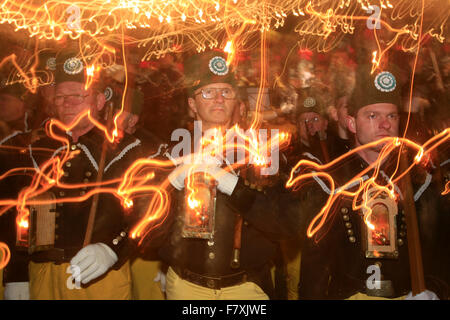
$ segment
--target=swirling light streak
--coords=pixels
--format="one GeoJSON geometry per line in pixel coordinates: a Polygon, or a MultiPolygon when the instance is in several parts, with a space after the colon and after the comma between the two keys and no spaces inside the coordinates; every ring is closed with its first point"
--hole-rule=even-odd
{"type": "MultiPolygon", "coordinates": [[[[445,2],[446,9],[441,8],[443,2],[435,1],[426,1],[423,12],[420,10],[421,1],[412,1],[402,0],[389,2],[385,1],[345,1],[305,1],[293,12],[294,16],[299,16],[300,11],[302,16],[307,17],[298,23],[295,30],[301,37],[299,41],[302,49],[307,49],[327,52],[336,47],[345,34],[353,34],[356,28],[355,22],[370,20],[380,25],[380,28],[392,34],[385,48],[381,48],[378,39],[378,61],[391,48],[399,42],[403,50],[410,51],[417,49],[418,31],[421,17],[425,16],[427,20],[423,27],[423,33],[421,41],[429,36],[443,43],[444,39],[444,27],[448,19],[450,4],[445,2]],[[372,16],[366,11],[375,6],[380,7],[380,14],[377,18],[372,16]],[[393,24],[401,26],[400,28],[393,28],[393,24]]],[[[376,37],[379,32],[377,28],[372,28],[376,37]]]]}
{"type": "MultiPolygon", "coordinates": [[[[32,205],[42,205],[52,203],[77,202],[84,202],[95,194],[106,193],[111,193],[121,200],[124,207],[129,207],[133,205],[131,198],[136,194],[144,192],[148,194],[155,194],[161,198],[161,203],[167,203],[167,198],[164,198],[163,192],[154,186],[148,184],[155,176],[154,171],[143,175],[139,173],[144,165],[148,168],[154,168],[169,167],[173,166],[171,161],[161,161],[145,159],[139,159],[129,167],[122,178],[96,183],[68,184],[61,183],[60,180],[64,173],[63,167],[66,162],[74,157],[80,151],[70,151],[69,142],[65,137],[58,136],[55,132],[55,127],[64,131],[69,131],[77,125],[82,119],[87,118],[107,134],[106,128],[91,117],[88,111],[79,116],[74,122],[67,126],[56,120],[52,119],[47,126],[46,130],[53,139],[59,141],[66,147],[60,156],[53,157],[40,166],[39,170],[32,168],[16,168],[9,171],[1,176],[2,179],[9,176],[17,174],[21,171],[34,172],[33,178],[31,184],[20,192],[17,199],[1,200],[0,206],[4,206],[8,209],[12,206],[16,206],[18,214],[16,220],[17,225],[22,228],[27,229],[28,225],[29,210],[27,206],[32,205]],[[61,198],[56,200],[40,200],[35,198],[55,186],[64,189],[71,189],[92,187],[94,188],[82,196],[61,198]],[[121,182],[118,187],[112,186],[117,184],[121,182]]],[[[6,211],[2,209],[2,214],[6,211]]]]}
{"type": "MultiPolygon", "coordinates": [[[[369,226],[369,218],[372,210],[366,205],[368,201],[374,199],[376,195],[382,192],[387,192],[392,198],[396,198],[395,193],[394,185],[413,169],[413,167],[417,166],[424,155],[428,155],[435,149],[442,144],[448,141],[450,137],[450,127],[429,140],[421,146],[410,140],[403,138],[385,138],[354,149],[325,165],[321,165],[308,160],[302,160],[298,162],[291,172],[290,177],[286,184],[286,188],[300,188],[303,182],[314,177],[323,178],[329,184],[330,194],[325,204],[317,215],[312,220],[307,231],[307,236],[312,237],[319,231],[328,220],[329,215],[333,205],[339,197],[347,197],[353,199],[352,204],[352,209],[355,210],[365,209],[364,219],[369,226]],[[354,154],[369,148],[375,147],[383,144],[384,146],[376,162],[371,164],[337,189],[332,175],[325,172],[341,163],[354,154]],[[380,185],[375,182],[379,175],[380,166],[393,151],[402,146],[407,146],[417,151],[414,162],[401,173],[395,172],[390,178],[386,185],[380,185]],[[358,203],[371,187],[380,190],[373,197],[369,197],[359,205],[358,203]],[[372,170],[374,170],[373,175],[365,181],[361,178],[372,170]],[[359,185],[355,191],[346,191],[355,185],[359,185]],[[301,174],[294,176],[299,170],[301,174]],[[305,170],[312,172],[303,173],[305,170]]],[[[444,194],[448,193],[447,186],[443,193],[444,194]]]]}
{"type": "MultiPolygon", "coordinates": [[[[439,0],[427,1],[421,9],[421,2],[404,0],[392,1],[333,0],[329,1],[292,0],[274,1],[241,1],[220,3],[212,0],[130,1],[117,0],[103,1],[64,1],[56,0],[43,2],[34,0],[22,1],[11,1],[5,0],[0,7],[0,23],[15,25],[15,31],[26,30],[30,38],[54,40],[58,41],[65,37],[78,41],[82,60],[89,68],[90,73],[87,79],[86,88],[90,86],[94,73],[114,63],[114,44],[125,46],[129,45],[148,48],[141,59],[148,60],[154,56],[159,57],[165,53],[178,51],[181,47],[186,51],[193,49],[203,52],[206,48],[225,47],[231,42],[233,49],[228,62],[231,62],[236,51],[247,50],[260,38],[258,32],[266,32],[284,25],[285,20],[291,15],[299,18],[295,31],[300,36],[298,40],[301,49],[324,51],[330,51],[336,46],[345,34],[353,34],[356,27],[355,22],[371,19],[390,35],[386,44],[382,46],[379,40],[378,29],[372,28],[377,45],[372,72],[377,68],[384,55],[396,44],[400,43],[404,51],[414,51],[422,41],[429,36],[441,42],[444,42],[444,27],[450,13],[450,2],[447,11],[439,0]],[[380,17],[372,17],[365,10],[374,6],[380,7],[380,17]],[[387,22],[382,13],[387,17],[389,12],[391,21],[387,22]],[[103,53],[109,53],[109,58],[105,59],[103,53]]],[[[16,74],[8,79],[9,84],[20,82],[29,90],[34,93],[39,85],[44,85],[51,82],[48,76],[36,75],[34,70],[35,62],[22,67],[12,55],[0,63],[0,67],[10,61],[16,70],[16,74]]],[[[261,48],[262,55],[265,48],[261,48]]]]}
{"type": "MultiPolygon", "coordinates": [[[[127,169],[121,178],[97,183],[67,184],[61,182],[60,180],[64,173],[64,164],[78,154],[79,151],[70,151],[68,139],[55,133],[57,129],[64,131],[70,131],[81,121],[85,118],[89,119],[95,126],[104,132],[109,142],[114,142],[114,136],[108,133],[107,128],[91,116],[89,110],[78,116],[70,125],[66,125],[55,119],[50,120],[46,127],[49,136],[67,146],[61,154],[46,161],[38,170],[34,168],[15,168],[0,176],[1,180],[12,175],[23,174],[24,171],[33,176],[31,184],[21,191],[17,199],[0,200],[0,206],[4,207],[3,212],[15,205],[18,213],[16,220],[17,226],[22,229],[29,229],[29,205],[42,205],[51,203],[82,202],[87,200],[95,194],[110,193],[117,197],[125,208],[133,207],[135,197],[153,195],[142,219],[136,225],[131,232],[131,238],[143,237],[140,241],[152,230],[164,222],[169,208],[169,198],[167,190],[169,183],[167,179],[158,186],[154,182],[156,168],[171,168],[175,164],[171,161],[160,161],[152,159],[138,159],[127,169]],[[62,189],[93,188],[82,196],[60,198],[56,200],[45,200],[37,199],[38,196],[56,186],[62,189]],[[158,219],[156,226],[151,224],[158,219]],[[115,186],[120,182],[119,187],[115,186]]],[[[257,142],[247,136],[237,126],[233,128],[236,134],[241,136],[244,142],[243,144],[224,144],[226,150],[230,148],[242,148],[254,157],[261,158],[260,151],[267,155],[267,150],[257,142]]],[[[200,156],[211,155],[212,146],[220,141],[206,141],[202,144],[206,146],[204,153],[200,156]]],[[[284,133],[273,136],[271,141],[280,141],[282,145],[287,145],[288,135],[284,133]]],[[[266,147],[271,146],[275,142],[270,142],[266,147]]],[[[215,157],[220,155],[212,153],[215,157]]]]}
{"type": "MultiPolygon", "coordinates": [[[[300,36],[299,40],[304,48],[321,51],[328,51],[336,46],[344,34],[354,34],[356,20],[373,19],[394,35],[388,45],[390,47],[401,40],[404,49],[410,51],[417,47],[418,26],[421,15],[420,1],[399,0],[393,1],[332,0],[328,1],[301,0],[261,1],[246,0],[221,2],[210,0],[125,1],[121,0],[99,1],[69,1],[53,0],[44,2],[31,0],[25,1],[11,1],[5,0],[0,7],[0,23],[7,23],[15,26],[15,31],[24,30],[32,37],[59,41],[65,37],[84,42],[83,38],[96,39],[103,43],[120,43],[123,39],[121,29],[128,30],[126,43],[149,48],[142,59],[149,59],[152,55],[158,56],[173,50],[174,45],[201,51],[206,49],[225,45],[226,41],[232,39],[239,48],[243,48],[248,39],[255,36],[253,31],[264,31],[275,30],[284,25],[288,16],[299,17],[295,30],[300,36]],[[373,6],[379,7],[382,12],[390,13],[391,21],[402,28],[394,28],[382,18],[373,18],[366,11],[373,6]]],[[[427,18],[423,33],[443,42],[444,38],[444,26],[448,19],[449,11],[442,7],[442,1],[435,0],[426,2],[423,13],[427,18]]]]}
{"type": "MultiPolygon", "coordinates": [[[[172,51],[175,44],[183,44],[186,50],[194,47],[198,52],[224,44],[223,35],[225,29],[226,41],[232,41],[232,51],[242,49],[256,30],[261,37],[261,59],[265,61],[265,31],[283,26],[289,12],[300,19],[295,31],[299,33],[302,47],[322,51],[328,51],[335,47],[344,33],[352,34],[355,28],[354,20],[367,20],[368,16],[357,14],[375,4],[368,1],[263,1],[228,1],[223,5],[216,1],[120,1],[116,0],[102,1],[48,1],[44,4],[37,1],[5,1],[0,5],[0,23],[7,23],[15,26],[15,31],[24,30],[32,37],[60,41],[64,36],[79,41],[80,47],[90,52],[81,52],[84,61],[95,59],[88,66],[92,79],[100,68],[110,65],[99,58],[98,52],[116,53],[109,43],[119,43],[123,46],[131,44],[148,48],[142,60],[172,51]],[[79,7],[80,17],[76,28],[69,27],[66,14],[69,6],[79,7]]],[[[110,184],[117,184],[117,180],[100,183],[98,188],[82,197],[63,199],[58,201],[84,201],[95,193],[112,193],[120,199],[124,207],[133,207],[133,197],[147,192],[154,193],[144,217],[132,232],[132,237],[145,237],[149,231],[148,227],[153,221],[162,220],[154,228],[162,223],[168,210],[169,197],[166,191],[169,184],[167,180],[158,186],[148,185],[155,177],[154,171],[147,172],[149,167],[172,167],[172,163],[138,159],[125,173],[119,188],[105,188],[110,184]]],[[[374,60],[375,66],[387,50],[400,41],[405,51],[416,49],[427,34],[441,42],[445,39],[442,33],[450,10],[442,10],[424,25],[418,22],[436,6],[437,1],[430,1],[419,11],[416,2],[400,0],[391,2],[387,1],[376,2],[384,10],[391,10],[391,21],[412,20],[398,30],[382,19],[376,20],[394,35],[385,49],[378,44],[378,53],[374,60]]],[[[19,225],[26,225],[27,204],[44,204],[32,198],[54,186],[73,188],[85,185],[68,186],[60,183],[63,163],[75,155],[68,151],[61,157],[57,157],[44,164],[39,172],[35,171],[32,186],[22,191],[18,199],[0,202],[1,207],[16,205],[20,213],[19,225]]],[[[382,159],[399,145],[399,141],[419,150],[416,161],[405,171],[391,180],[397,181],[419,162],[419,153],[426,155],[448,139],[448,129],[421,146],[403,138],[388,140],[382,152],[382,159]]],[[[318,166],[308,161],[300,161],[296,167],[311,167],[319,172],[303,175],[290,179],[286,186],[291,187],[314,175],[322,177],[334,188],[333,178],[322,171],[360,150],[359,148],[325,166],[318,166]]],[[[361,185],[356,192],[338,191],[343,195],[353,197],[353,209],[362,207],[355,202],[359,195],[371,185],[393,194],[393,185],[379,186],[375,182],[376,175],[364,183],[360,174],[344,185],[355,182],[361,185]]],[[[26,87],[32,92],[40,82],[36,81],[32,66],[27,69],[18,65],[14,55],[1,62],[0,67],[9,61],[17,69],[26,87]]],[[[226,144],[226,148],[242,148],[256,159],[262,159],[262,147],[254,135],[251,139],[245,136],[246,145],[226,144]]],[[[336,199],[333,195],[308,228],[308,236],[312,236],[325,222],[332,204],[336,199]],[[320,218],[319,225],[315,225],[320,218]]],[[[110,134],[106,128],[87,113],[80,116],[78,121],[86,117],[105,132],[108,141],[114,141],[117,131],[110,134]]],[[[251,125],[254,130],[260,125],[257,116],[251,125]]],[[[262,85],[265,81],[264,64],[262,63],[262,85]]],[[[381,159],[369,167],[378,169],[381,159]]],[[[448,182],[442,194],[448,194],[448,182]]],[[[5,175],[17,174],[19,170],[14,170],[5,175]]],[[[67,128],[59,123],[53,122],[57,127],[67,128]]],[[[27,168],[30,174],[35,169],[27,168]]]]}
{"type": "Polygon", "coordinates": [[[286,15],[285,10],[293,6],[294,1],[285,1],[281,6],[275,1],[246,1],[226,2],[222,4],[218,1],[196,0],[140,1],[123,1],[119,0],[103,1],[55,1],[29,1],[4,1],[0,7],[0,23],[8,23],[15,26],[15,31],[26,30],[30,37],[37,37],[43,39],[61,40],[65,35],[75,40],[82,37],[101,38],[113,35],[122,28],[133,30],[147,30],[151,32],[135,40],[144,46],[150,42],[163,42],[168,36],[181,37],[186,36],[196,44],[198,48],[210,46],[217,46],[216,36],[218,30],[230,29],[241,24],[255,25],[255,30],[260,29],[262,25],[267,28],[272,22],[280,24],[286,15]],[[261,16],[261,5],[267,8],[265,16],[261,16]]]}
{"type": "MultiPolygon", "coordinates": [[[[202,200],[197,197],[197,190],[191,177],[199,167],[208,164],[212,166],[217,166],[216,160],[224,164],[226,161],[223,155],[228,150],[243,150],[246,155],[245,160],[241,163],[228,164],[223,173],[233,171],[239,167],[249,163],[251,158],[258,159],[262,159],[257,166],[263,167],[269,164],[265,157],[268,153],[268,149],[276,145],[281,149],[285,147],[289,142],[290,136],[286,133],[277,133],[271,138],[269,142],[254,141],[254,133],[246,133],[236,125],[227,131],[225,136],[220,137],[221,130],[218,128],[209,129],[217,133],[212,135],[214,139],[204,138],[199,142],[204,148],[198,153],[194,153],[178,159],[176,159],[176,165],[187,163],[192,163],[186,174],[186,188],[188,205],[193,209],[202,207],[202,200]],[[232,143],[230,137],[237,136],[241,138],[240,143],[232,143]],[[215,158],[214,163],[205,163],[202,159],[211,159],[215,158]]],[[[159,198],[153,198],[151,203],[146,212],[144,218],[132,229],[131,233],[133,238],[141,237],[139,243],[143,243],[142,242],[149,232],[161,225],[167,217],[168,209],[168,192],[169,182],[167,179],[157,188],[153,190],[161,192],[159,198]],[[154,221],[159,222],[153,226],[154,221]]],[[[140,160],[134,165],[141,169],[146,166],[146,162],[140,160]]],[[[175,169],[175,173],[181,173],[181,170],[186,170],[182,165],[175,169]]],[[[118,192],[122,195],[128,191],[118,192]]],[[[130,182],[134,178],[125,179],[130,182]]]]}
{"type": "Polygon", "coordinates": [[[448,195],[450,192],[450,181],[448,181],[445,186],[445,187],[444,191],[440,194],[443,195],[448,195]]]}
{"type": "Polygon", "coordinates": [[[10,258],[10,252],[9,248],[5,243],[1,242],[0,243],[0,270],[4,268],[9,262],[10,258]]]}

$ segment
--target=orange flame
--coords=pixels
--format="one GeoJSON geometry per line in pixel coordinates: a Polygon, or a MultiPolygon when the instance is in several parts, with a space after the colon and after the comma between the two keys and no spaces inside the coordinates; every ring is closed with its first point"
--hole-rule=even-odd
{"type": "Polygon", "coordinates": [[[4,268],[9,262],[10,258],[10,251],[8,247],[5,243],[1,242],[0,243],[0,270],[4,268]]]}

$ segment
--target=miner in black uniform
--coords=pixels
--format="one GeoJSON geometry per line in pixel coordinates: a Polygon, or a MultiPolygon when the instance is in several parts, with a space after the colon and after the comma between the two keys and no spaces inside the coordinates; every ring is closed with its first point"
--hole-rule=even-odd
{"type": "MultiPolygon", "coordinates": [[[[139,124],[139,119],[143,108],[144,96],[139,87],[127,89],[122,111],[123,90],[124,84],[110,79],[105,90],[106,101],[114,104],[114,116],[119,116],[116,120],[119,140],[129,134],[141,141],[141,145],[143,157],[150,159],[158,158],[168,147],[168,143],[163,143],[160,139],[144,126],[139,124]]],[[[164,274],[162,270],[162,264],[158,257],[157,252],[154,250],[139,253],[130,260],[131,266],[132,294],[133,299],[140,300],[161,300],[165,299],[164,290],[164,274]]],[[[166,176],[157,174],[157,178],[167,177],[166,176]]]]}
{"type": "MultiPolygon", "coordinates": [[[[127,258],[131,246],[127,239],[127,233],[131,222],[125,217],[132,217],[132,214],[125,215],[119,200],[111,194],[105,193],[99,195],[97,208],[90,241],[86,241],[88,221],[92,207],[93,197],[80,201],[70,201],[69,199],[82,197],[95,188],[94,185],[101,170],[103,181],[119,178],[134,160],[139,157],[138,151],[139,141],[131,136],[125,135],[119,142],[104,144],[105,138],[104,133],[85,117],[69,131],[64,128],[54,128],[54,133],[61,139],[67,139],[68,144],[55,139],[48,134],[29,145],[23,162],[16,164],[20,166],[34,168],[38,173],[49,159],[62,158],[65,152],[70,151],[73,155],[64,162],[58,185],[51,186],[45,193],[46,199],[52,199],[47,206],[35,206],[36,220],[30,219],[28,226],[37,226],[35,231],[25,227],[16,226],[14,222],[10,225],[10,230],[18,230],[7,240],[12,251],[11,261],[4,271],[5,298],[12,299],[30,298],[35,299],[129,299],[131,295],[130,274],[127,258]],[[27,232],[33,233],[33,237],[28,240],[27,232]],[[103,148],[105,157],[102,164],[101,157],[103,148]],[[23,238],[20,232],[24,232],[23,238]]],[[[92,117],[99,119],[99,113],[105,105],[105,97],[98,78],[89,88],[85,88],[86,74],[85,62],[74,51],[61,51],[56,58],[56,75],[55,110],[56,117],[64,126],[68,126],[83,112],[90,110],[92,117]]],[[[17,192],[30,185],[30,179],[24,176],[23,180],[16,183],[20,185],[17,192]]],[[[12,208],[9,213],[14,220],[16,210],[12,208]]]]}
{"type": "Polygon", "coordinates": [[[297,102],[296,123],[298,130],[298,138],[293,142],[292,149],[288,154],[289,164],[293,167],[302,158],[308,159],[324,163],[330,161],[330,141],[333,137],[327,134],[328,120],[325,114],[327,107],[320,91],[310,88],[306,88],[299,94],[297,102]]]}
{"type": "MultiPolygon", "coordinates": [[[[410,271],[404,201],[406,196],[403,181],[401,180],[392,185],[395,198],[384,192],[375,195],[370,188],[360,194],[357,203],[367,200],[367,207],[373,211],[367,221],[363,221],[364,207],[359,210],[353,210],[352,197],[340,195],[332,205],[329,218],[318,232],[306,241],[302,251],[299,291],[299,299],[357,299],[404,298],[411,290],[410,271]]],[[[400,96],[399,88],[394,71],[389,70],[370,72],[370,66],[361,66],[358,71],[356,85],[349,107],[348,127],[355,137],[355,148],[384,138],[398,136],[400,96]]],[[[445,298],[446,285],[442,266],[448,266],[448,245],[440,241],[442,224],[448,224],[448,209],[439,206],[440,197],[434,191],[432,177],[426,164],[419,162],[410,173],[414,193],[413,197],[417,212],[427,292],[421,293],[420,298],[434,298],[436,292],[441,298],[445,298]]],[[[318,185],[304,192],[311,192],[310,211],[317,215],[331,193],[343,191],[356,191],[360,183],[351,183],[356,176],[365,181],[373,177],[379,186],[390,186],[391,178],[399,176],[398,152],[394,152],[384,159],[379,158],[384,144],[378,144],[361,149],[338,165],[327,170],[336,183],[334,192],[325,180],[315,176],[318,185]]],[[[407,150],[412,153],[411,162],[418,150],[407,150]]]]}
{"type": "Polygon", "coordinates": [[[0,144],[11,136],[30,130],[30,124],[32,113],[27,108],[27,102],[31,96],[22,83],[9,83],[6,77],[0,77],[0,144]]]}
{"type": "MultiPolygon", "coordinates": [[[[48,116],[51,111],[54,95],[54,78],[53,74],[55,62],[54,60],[55,52],[51,50],[44,50],[38,53],[39,62],[36,68],[36,76],[39,80],[38,92],[33,95],[27,91],[22,83],[8,84],[6,80],[2,83],[0,91],[0,100],[1,118],[4,122],[0,121],[1,128],[0,139],[0,175],[11,169],[15,168],[22,159],[28,145],[45,135],[44,120],[48,120],[48,116]]],[[[9,176],[0,181],[1,198],[6,199],[16,197],[15,189],[10,187],[10,183],[17,179],[13,176],[9,176]]],[[[6,221],[4,217],[0,217],[0,234],[6,234],[11,227],[6,221]]],[[[1,275],[4,270],[0,270],[1,275]]]]}
{"type": "MultiPolygon", "coordinates": [[[[11,146],[27,146],[32,142],[44,135],[45,122],[53,115],[53,108],[55,85],[54,81],[55,59],[56,51],[48,49],[38,52],[38,58],[39,62],[36,68],[35,73],[39,86],[36,93],[33,95],[20,83],[9,85],[5,82],[0,91],[0,101],[4,104],[0,109],[7,114],[10,114],[12,109],[17,114],[22,116],[12,123],[8,135],[0,138],[0,154],[8,155],[11,146]]],[[[14,118],[12,115],[1,115],[2,120],[14,118]]]]}
{"type": "Polygon", "coordinates": [[[124,84],[118,83],[110,82],[105,90],[105,96],[107,101],[111,101],[114,106],[114,116],[118,115],[117,122],[119,139],[124,134],[132,135],[140,140],[142,144],[142,148],[145,155],[150,157],[155,155],[163,141],[140,123],[140,119],[144,101],[144,95],[141,90],[140,86],[133,88],[128,88],[124,103],[123,110],[122,106],[123,90],[124,84]]]}
{"type": "Polygon", "coordinates": [[[336,99],[335,103],[336,105],[329,108],[329,113],[334,122],[329,128],[328,134],[333,137],[333,141],[330,145],[330,156],[332,160],[346,153],[352,149],[352,141],[350,138],[350,133],[348,130],[346,122],[348,114],[348,103],[349,97],[345,95],[336,99]]]}
{"type": "MultiPolygon", "coordinates": [[[[295,214],[284,209],[285,201],[278,205],[277,199],[282,198],[283,186],[278,185],[265,189],[251,188],[238,174],[238,168],[231,169],[224,160],[211,164],[219,158],[209,155],[208,162],[181,163],[169,176],[169,180],[175,189],[172,193],[171,211],[163,226],[167,228],[167,235],[159,251],[162,260],[169,265],[166,282],[167,299],[267,299],[272,295],[273,287],[270,271],[271,263],[277,247],[276,241],[284,236],[294,235],[298,229],[295,214]],[[189,177],[195,181],[199,176],[215,178],[203,185],[200,195],[204,201],[199,220],[195,220],[195,216],[187,205],[185,197],[188,193],[185,180],[191,167],[194,173],[189,177]],[[200,222],[196,225],[191,219],[200,222]],[[217,181],[217,186],[210,181],[217,181]],[[215,221],[212,225],[207,222],[215,221]]],[[[233,73],[227,65],[225,53],[214,50],[190,58],[186,63],[185,69],[189,92],[188,103],[197,120],[201,121],[204,136],[214,128],[223,133],[233,126],[233,115],[236,108],[244,107],[239,102],[233,73]]]]}

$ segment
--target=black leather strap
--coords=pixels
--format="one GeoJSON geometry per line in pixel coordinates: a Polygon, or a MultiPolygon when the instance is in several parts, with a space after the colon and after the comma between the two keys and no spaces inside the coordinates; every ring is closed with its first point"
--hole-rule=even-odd
{"type": "Polygon", "coordinates": [[[171,266],[175,273],[181,278],[185,280],[204,287],[212,289],[219,290],[225,287],[229,287],[247,282],[248,276],[246,272],[244,271],[234,274],[218,277],[214,277],[204,276],[190,271],[190,270],[182,268],[171,266]]]}

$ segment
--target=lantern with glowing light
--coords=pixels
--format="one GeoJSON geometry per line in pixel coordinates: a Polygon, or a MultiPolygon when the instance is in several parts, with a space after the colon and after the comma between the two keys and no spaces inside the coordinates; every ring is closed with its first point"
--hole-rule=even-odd
{"type": "Polygon", "coordinates": [[[211,240],[213,238],[216,206],[217,182],[212,176],[205,172],[195,172],[186,179],[186,184],[184,200],[184,223],[182,231],[182,237],[187,238],[198,238],[211,240]]]}

